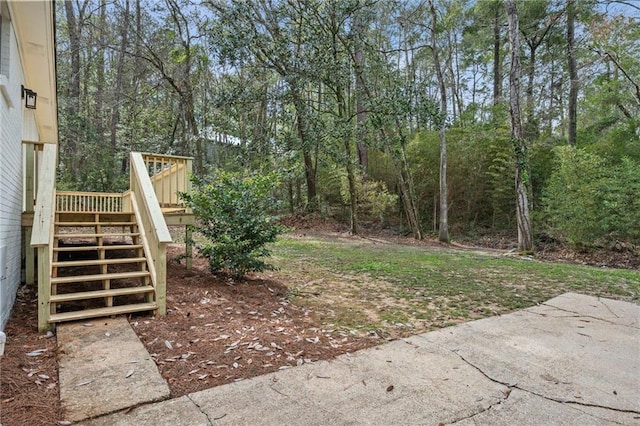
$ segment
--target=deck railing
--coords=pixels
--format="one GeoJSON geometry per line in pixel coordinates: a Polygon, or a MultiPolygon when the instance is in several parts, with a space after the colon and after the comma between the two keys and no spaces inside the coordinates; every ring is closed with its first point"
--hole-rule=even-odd
{"type": "Polygon", "coordinates": [[[123,212],[123,193],[110,193],[63,191],[56,191],[56,208],[58,212],[66,213],[69,212],[89,212],[104,213],[123,212]]]}
{"type": "Polygon", "coordinates": [[[166,208],[173,208],[184,207],[184,204],[180,198],[179,193],[191,192],[191,184],[190,177],[192,173],[192,157],[187,157],[142,153],[141,156],[155,192],[161,207],[166,208]]]}

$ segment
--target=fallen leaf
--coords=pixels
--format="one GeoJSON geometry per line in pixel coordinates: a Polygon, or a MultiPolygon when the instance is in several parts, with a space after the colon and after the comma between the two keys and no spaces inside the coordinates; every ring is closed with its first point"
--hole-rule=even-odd
{"type": "Polygon", "coordinates": [[[164,342],[166,347],[171,350],[172,348],[173,350],[173,347],[171,343],[167,340],[165,340],[165,342],[164,342]]]}

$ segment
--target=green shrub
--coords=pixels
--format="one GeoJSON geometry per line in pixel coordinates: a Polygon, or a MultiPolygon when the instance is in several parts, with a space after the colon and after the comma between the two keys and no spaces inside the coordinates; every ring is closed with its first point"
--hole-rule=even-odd
{"type": "Polygon", "coordinates": [[[278,180],[274,173],[263,175],[218,171],[207,181],[193,176],[194,190],[189,194],[182,194],[183,199],[192,210],[197,218],[197,230],[206,240],[204,244],[196,242],[197,250],[208,260],[212,273],[228,272],[236,276],[244,276],[247,272],[273,269],[270,265],[261,260],[271,254],[265,245],[272,242],[285,230],[272,214],[276,207],[276,202],[272,195],[272,191],[278,180]]]}
{"type": "MultiPolygon", "coordinates": [[[[385,182],[366,179],[362,172],[356,170],[356,193],[358,204],[358,213],[363,220],[376,221],[383,225],[388,214],[392,212],[398,201],[398,196],[394,194],[390,194],[385,182]]],[[[348,182],[346,174],[342,174],[340,191],[342,199],[346,204],[350,204],[350,196],[348,182]]]]}
{"type": "Polygon", "coordinates": [[[611,165],[597,155],[578,148],[566,146],[556,149],[557,165],[550,179],[543,198],[545,226],[551,236],[566,241],[574,248],[587,248],[618,240],[639,243],[640,223],[640,201],[638,197],[640,190],[640,168],[638,164],[628,159],[623,159],[618,165],[611,165]]]}

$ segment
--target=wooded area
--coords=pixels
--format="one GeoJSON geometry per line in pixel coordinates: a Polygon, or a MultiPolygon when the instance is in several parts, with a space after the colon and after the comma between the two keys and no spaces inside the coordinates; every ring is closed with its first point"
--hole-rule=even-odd
{"type": "Polygon", "coordinates": [[[517,232],[519,251],[532,251],[537,239],[559,240],[580,248],[615,242],[640,244],[640,5],[624,0],[428,0],[402,1],[348,0],[226,0],[75,0],[56,3],[60,144],[59,189],[117,192],[127,187],[130,150],[194,156],[194,173],[203,178],[216,169],[229,172],[278,173],[274,194],[282,203],[280,213],[322,213],[350,224],[351,233],[359,233],[359,225],[393,227],[421,239],[424,233],[436,233],[443,242],[467,234],[517,232]]]}

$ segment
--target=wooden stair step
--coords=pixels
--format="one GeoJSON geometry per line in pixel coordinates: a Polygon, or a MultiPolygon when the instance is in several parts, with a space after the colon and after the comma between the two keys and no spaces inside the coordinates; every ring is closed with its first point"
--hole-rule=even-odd
{"type": "Polygon", "coordinates": [[[63,252],[81,251],[106,250],[130,250],[143,248],[143,245],[139,244],[128,244],[130,245],[124,244],[126,245],[116,245],[94,246],[79,246],[57,247],[52,248],[54,251],[63,252]]]}
{"type": "Polygon", "coordinates": [[[145,303],[125,305],[110,307],[91,309],[70,312],[51,314],[48,321],[50,323],[78,320],[92,318],[109,316],[128,313],[148,311],[157,309],[157,306],[155,302],[145,303]]]}
{"type": "Polygon", "coordinates": [[[81,282],[85,282],[120,279],[144,277],[150,276],[150,273],[147,271],[132,271],[134,272],[111,273],[103,274],[87,275],[83,275],[60,277],[51,277],[51,284],[61,284],[81,282]]]}
{"type": "Polygon", "coordinates": [[[110,233],[93,233],[71,234],[54,234],[54,238],[87,238],[106,237],[127,236],[131,236],[131,237],[140,235],[140,233],[122,232],[112,232],[110,233]]]}
{"type": "Polygon", "coordinates": [[[102,222],[117,221],[133,221],[133,213],[129,212],[125,213],[119,212],[104,213],[86,212],[64,212],[56,211],[58,221],[67,222],[91,222],[98,221],[102,222]]]}
{"type": "Polygon", "coordinates": [[[78,300],[94,299],[97,298],[110,297],[139,294],[149,293],[154,291],[154,286],[140,286],[138,287],[131,287],[119,289],[112,289],[93,291],[78,292],[54,295],[49,296],[51,303],[59,303],[78,300]]]}
{"type": "Polygon", "coordinates": [[[112,222],[114,221],[99,222],[91,221],[87,222],[81,221],[70,221],[68,222],[64,221],[55,222],[55,225],[63,227],[92,227],[97,225],[110,227],[129,226],[134,226],[138,224],[135,222],[124,221],[112,222]]]}
{"type": "Polygon", "coordinates": [[[85,266],[86,266],[119,264],[138,263],[145,262],[147,258],[141,257],[135,257],[133,258],[125,258],[103,259],[86,260],[68,261],[64,261],[54,262],[51,264],[55,267],[85,266]]]}

